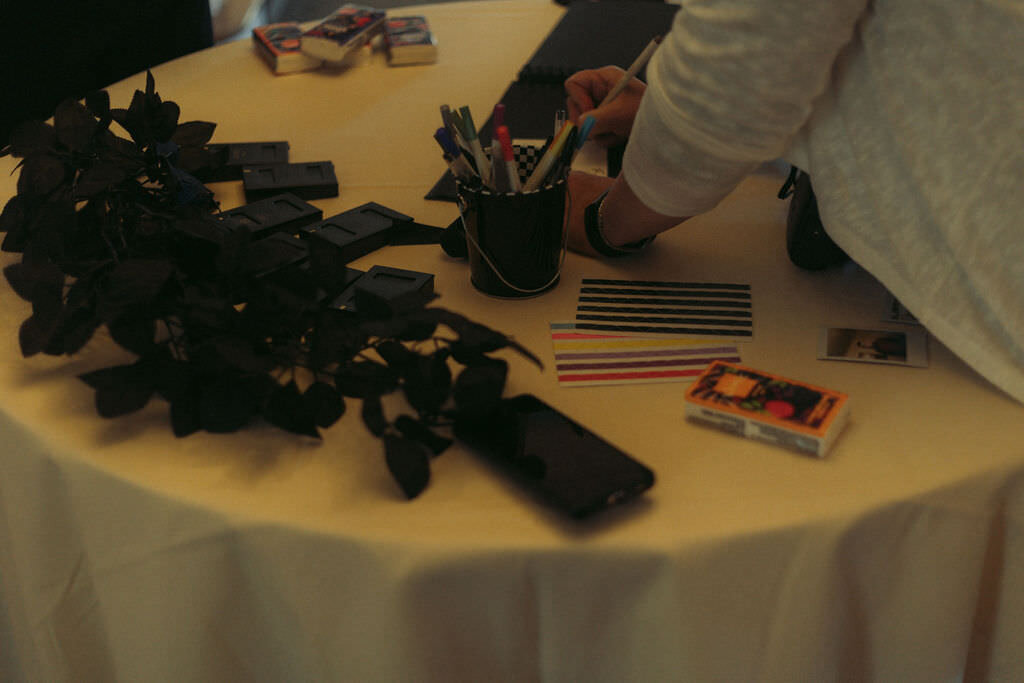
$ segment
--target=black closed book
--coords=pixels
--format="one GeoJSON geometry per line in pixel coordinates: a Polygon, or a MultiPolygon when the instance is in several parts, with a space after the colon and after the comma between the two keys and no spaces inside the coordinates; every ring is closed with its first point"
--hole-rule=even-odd
{"type": "Polygon", "coordinates": [[[243,171],[243,181],[246,200],[252,202],[281,193],[291,193],[303,199],[317,199],[337,196],[339,188],[333,165],[331,161],[319,161],[314,162],[244,166],[243,171]]]}
{"type": "Polygon", "coordinates": [[[302,227],[323,220],[323,211],[291,193],[284,193],[238,207],[218,214],[217,219],[230,222],[234,226],[247,228],[252,239],[260,239],[276,232],[295,234],[302,227]]]}

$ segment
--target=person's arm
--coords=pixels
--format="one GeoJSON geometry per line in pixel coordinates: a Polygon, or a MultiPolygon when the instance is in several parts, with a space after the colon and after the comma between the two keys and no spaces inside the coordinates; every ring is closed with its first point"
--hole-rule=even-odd
{"type": "Polygon", "coordinates": [[[572,172],[569,179],[570,209],[568,220],[568,245],[571,250],[590,256],[604,256],[594,248],[591,239],[587,237],[584,213],[589,205],[599,199],[602,193],[608,191],[600,206],[600,239],[613,248],[622,248],[674,227],[684,221],[687,217],[675,217],[661,214],[648,208],[635,194],[623,176],[614,179],[578,172],[572,172]]]}
{"type": "Polygon", "coordinates": [[[837,55],[853,40],[856,24],[868,5],[868,0],[832,0],[823,3],[804,0],[684,0],[671,28],[647,68],[648,84],[634,121],[623,164],[623,173],[636,197],[650,209],[664,215],[695,215],[710,210],[759,164],[782,155],[832,78],[841,79],[842,73],[833,73],[837,55]]]}

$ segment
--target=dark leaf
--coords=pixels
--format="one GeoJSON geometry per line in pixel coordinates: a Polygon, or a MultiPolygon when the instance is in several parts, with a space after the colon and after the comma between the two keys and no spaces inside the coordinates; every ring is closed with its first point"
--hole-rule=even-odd
{"type": "Polygon", "coordinates": [[[96,119],[83,104],[73,99],[66,99],[57,106],[54,116],[54,124],[58,141],[73,151],[81,151],[86,148],[97,128],[97,123],[96,119]]]}
{"type": "Polygon", "coordinates": [[[111,115],[110,99],[108,91],[103,90],[96,90],[87,94],[85,100],[87,109],[96,117],[100,119],[109,119],[111,115]]]}
{"type": "Polygon", "coordinates": [[[12,132],[10,138],[11,153],[16,157],[27,157],[38,152],[53,151],[56,145],[56,133],[50,124],[37,120],[29,120],[15,127],[12,132]]]}
{"type": "Polygon", "coordinates": [[[384,438],[386,462],[389,470],[408,499],[416,498],[426,488],[430,478],[430,453],[425,446],[415,441],[402,437],[385,434],[384,438]]]}
{"type": "MultiPolygon", "coordinates": [[[[77,223],[74,205],[71,201],[60,200],[47,202],[38,209],[31,224],[32,241],[31,246],[48,259],[59,261],[63,259],[67,236],[74,231],[77,223]]],[[[26,256],[31,251],[27,247],[26,256]]]]}
{"type": "Polygon", "coordinates": [[[145,94],[151,97],[156,96],[155,85],[155,80],[151,71],[147,69],[146,76],[146,85],[145,94]]]}
{"type": "Polygon", "coordinates": [[[508,365],[504,360],[493,358],[491,363],[466,367],[459,375],[455,382],[452,393],[459,412],[468,415],[478,415],[491,411],[501,399],[507,377],[508,365]]]}
{"type": "Polygon", "coordinates": [[[200,391],[199,404],[200,423],[203,429],[213,433],[226,433],[236,431],[247,424],[255,413],[256,407],[254,397],[246,389],[245,385],[232,376],[220,376],[207,381],[200,391]]]}
{"type": "Polygon", "coordinates": [[[384,414],[380,395],[372,395],[366,397],[363,401],[361,412],[362,419],[368,430],[373,434],[378,437],[384,434],[388,426],[388,422],[384,414]]]}
{"type": "Polygon", "coordinates": [[[152,259],[129,259],[118,264],[110,273],[100,296],[98,313],[104,321],[112,321],[134,306],[148,305],[155,299],[174,271],[174,267],[169,261],[152,259]]]}
{"type": "Polygon", "coordinates": [[[83,311],[71,315],[62,328],[63,353],[69,355],[76,353],[90,340],[100,324],[90,311],[83,311]]]}
{"type": "MultiPolygon", "coordinates": [[[[408,330],[410,326],[410,322],[406,316],[396,316],[394,317],[386,316],[378,319],[365,319],[359,322],[359,328],[366,336],[381,338],[401,338],[408,330]]],[[[362,309],[359,314],[363,314],[362,309]]]]}
{"type": "Polygon", "coordinates": [[[218,336],[212,342],[213,347],[225,364],[239,369],[248,374],[255,374],[268,372],[276,366],[276,362],[265,349],[256,350],[252,340],[238,336],[218,336]]]}
{"type": "Polygon", "coordinates": [[[124,168],[115,162],[101,162],[79,174],[74,190],[77,198],[90,198],[99,193],[105,191],[124,180],[127,175],[124,168]]]}
{"type": "Polygon", "coordinates": [[[170,139],[181,147],[199,147],[206,144],[211,138],[216,127],[215,123],[200,121],[181,122],[170,139]]]}
{"type": "Polygon", "coordinates": [[[161,103],[154,130],[154,138],[160,142],[168,141],[174,133],[177,127],[180,114],[180,107],[174,102],[170,101],[166,101],[161,103]]]}
{"type": "Polygon", "coordinates": [[[290,432],[320,438],[313,416],[308,410],[295,382],[291,381],[287,384],[279,387],[271,395],[263,412],[264,418],[276,426],[290,432]]]}
{"type": "Polygon", "coordinates": [[[80,379],[96,390],[96,411],[103,417],[111,418],[137,411],[146,405],[154,392],[154,388],[150,374],[140,364],[114,366],[79,375],[80,379]]]}
{"type": "Polygon", "coordinates": [[[18,195],[15,195],[8,201],[0,215],[0,232],[6,232],[22,228],[26,223],[28,219],[27,215],[28,211],[25,199],[18,195]]]}
{"type": "Polygon", "coordinates": [[[100,416],[107,418],[119,417],[142,409],[149,401],[153,394],[153,387],[143,385],[129,385],[119,389],[107,389],[97,391],[95,396],[97,411],[100,416]]]}
{"type": "Polygon", "coordinates": [[[54,330],[53,326],[46,326],[42,324],[33,316],[24,320],[19,329],[19,342],[21,351],[24,357],[30,357],[43,351],[48,345],[54,330]]]}
{"type": "Polygon", "coordinates": [[[357,361],[343,365],[338,371],[335,382],[338,390],[345,397],[362,398],[372,395],[381,395],[389,393],[397,387],[397,378],[394,372],[384,365],[370,361],[357,361]]]}
{"type": "Polygon", "coordinates": [[[170,411],[172,430],[176,437],[185,437],[197,431],[202,427],[200,411],[200,402],[194,393],[186,393],[176,398],[171,402],[170,411]]]}
{"type": "Polygon", "coordinates": [[[420,414],[436,414],[450,395],[452,387],[452,375],[447,363],[448,353],[446,349],[442,349],[430,356],[420,357],[403,374],[404,381],[402,387],[407,400],[420,414]]]}
{"type": "Polygon", "coordinates": [[[325,382],[313,382],[303,394],[306,411],[313,416],[315,423],[320,427],[327,428],[336,422],[345,412],[345,402],[340,393],[331,385],[325,382]]]}
{"type": "Polygon", "coordinates": [[[335,312],[328,312],[319,317],[316,324],[311,345],[311,360],[314,367],[322,368],[336,362],[343,363],[348,361],[361,350],[366,342],[366,335],[360,330],[349,323],[335,312]]]}
{"type": "Polygon", "coordinates": [[[23,252],[28,245],[29,231],[23,226],[18,226],[9,231],[0,245],[0,251],[18,253],[23,252]]]}
{"type": "Polygon", "coordinates": [[[99,143],[107,152],[104,156],[106,161],[117,164],[127,175],[134,176],[139,173],[144,163],[141,152],[134,142],[121,137],[108,130],[99,136],[99,143]]]}
{"type": "Polygon", "coordinates": [[[42,197],[52,192],[64,182],[66,173],[64,164],[55,156],[46,152],[33,154],[25,159],[18,179],[17,188],[18,193],[30,197],[42,197]]]}
{"type": "Polygon", "coordinates": [[[454,440],[438,434],[420,421],[407,415],[401,415],[395,421],[395,427],[406,437],[421,443],[431,450],[434,455],[438,455],[448,448],[454,440]]]}
{"type": "Polygon", "coordinates": [[[16,294],[26,301],[33,301],[37,295],[37,290],[62,293],[64,281],[64,275],[60,268],[51,263],[22,263],[9,264],[3,271],[7,280],[16,294]]]}
{"type": "Polygon", "coordinates": [[[410,350],[403,344],[397,341],[391,340],[386,340],[376,345],[375,349],[390,367],[394,369],[401,374],[414,363],[419,358],[418,354],[410,350]]]}
{"type": "Polygon", "coordinates": [[[42,327],[56,330],[60,322],[60,318],[63,310],[62,287],[50,288],[37,284],[33,293],[32,304],[33,316],[42,327]]]}
{"type": "Polygon", "coordinates": [[[113,340],[122,347],[139,355],[143,355],[153,347],[156,329],[154,318],[142,314],[138,315],[123,315],[106,324],[113,340]]]}
{"type": "Polygon", "coordinates": [[[406,341],[422,341],[431,338],[435,333],[437,326],[436,322],[416,320],[414,316],[408,319],[408,325],[398,336],[399,339],[406,341]]]}
{"type": "Polygon", "coordinates": [[[444,231],[440,238],[440,244],[445,253],[454,258],[468,258],[468,249],[463,225],[461,217],[456,219],[444,231]]]}

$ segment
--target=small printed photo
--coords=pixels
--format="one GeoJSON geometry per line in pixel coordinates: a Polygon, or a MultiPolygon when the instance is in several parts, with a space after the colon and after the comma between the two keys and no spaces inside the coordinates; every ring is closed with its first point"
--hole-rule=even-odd
{"type": "Polygon", "coordinates": [[[926,335],[920,329],[896,330],[883,330],[848,328],[822,328],[819,339],[818,358],[824,360],[837,360],[922,367],[927,367],[926,335]]]}

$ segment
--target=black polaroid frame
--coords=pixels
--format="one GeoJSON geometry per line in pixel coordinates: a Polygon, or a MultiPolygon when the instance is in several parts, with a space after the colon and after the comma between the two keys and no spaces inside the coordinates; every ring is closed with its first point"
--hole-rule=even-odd
{"type": "Polygon", "coordinates": [[[485,415],[457,420],[454,428],[456,436],[471,448],[513,473],[519,482],[546,503],[572,518],[585,518],[611,506],[636,498],[654,484],[655,476],[650,469],[607,441],[533,395],[524,394],[502,400],[497,409],[485,415]]]}

